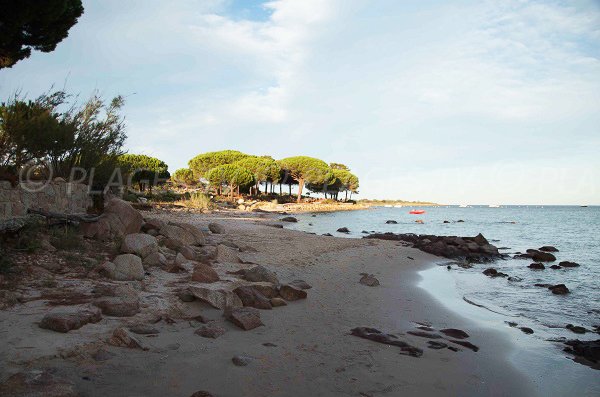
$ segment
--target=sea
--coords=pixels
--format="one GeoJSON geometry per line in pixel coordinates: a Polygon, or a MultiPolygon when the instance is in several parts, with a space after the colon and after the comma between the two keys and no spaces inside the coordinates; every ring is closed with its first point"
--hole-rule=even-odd
{"type": "MultiPolygon", "coordinates": [[[[299,222],[288,224],[288,228],[319,234],[329,233],[337,237],[362,238],[369,232],[384,232],[426,234],[456,236],[474,236],[481,233],[508,258],[484,264],[476,264],[470,269],[460,268],[447,259],[440,258],[433,269],[422,271],[422,285],[442,303],[466,317],[475,318],[491,327],[504,330],[517,339],[525,350],[534,346],[542,346],[545,352],[529,364],[538,365],[551,355],[561,351],[564,346],[558,342],[568,339],[593,340],[599,339],[598,333],[575,334],[566,328],[567,323],[591,330],[600,325],[600,206],[524,206],[508,205],[499,207],[477,206],[462,207],[454,206],[426,207],[374,207],[364,210],[295,215],[299,222]],[[580,267],[555,270],[548,268],[553,263],[548,263],[545,270],[531,270],[527,266],[534,261],[512,258],[515,254],[531,248],[536,249],[547,245],[556,247],[559,251],[554,253],[557,265],[560,261],[578,262],[580,267]],[[534,284],[565,284],[570,290],[569,295],[554,295],[548,289],[534,284]],[[490,267],[512,276],[511,280],[499,277],[491,279],[481,272],[490,267]],[[519,327],[528,327],[534,329],[534,334],[523,337],[519,327]],[[425,213],[417,215],[408,214],[411,209],[424,209],[425,213]],[[337,228],[347,227],[351,233],[338,233],[337,228]],[[512,328],[507,323],[517,323],[518,327],[512,328]],[[391,219],[397,224],[385,224],[391,219]],[[451,264],[451,270],[447,270],[447,264],[451,264]]],[[[555,359],[558,355],[551,360],[557,373],[577,379],[581,372],[555,359]]],[[[594,375],[585,374],[587,384],[597,375],[598,382],[592,381],[593,392],[600,392],[600,372],[592,370],[594,375]]],[[[550,373],[544,370],[539,373],[540,378],[550,373]]],[[[590,392],[589,383],[585,391],[590,392]]]]}

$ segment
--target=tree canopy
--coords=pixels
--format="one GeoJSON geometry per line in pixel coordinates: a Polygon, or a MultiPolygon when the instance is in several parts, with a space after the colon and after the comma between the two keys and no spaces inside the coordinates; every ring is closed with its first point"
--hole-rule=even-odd
{"type": "Polygon", "coordinates": [[[182,168],[177,170],[172,174],[171,179],[175,182],[181,184],[188,185],[192,185],[196,183],[197,183],[197,181],[194,177],[193,172],[188,168],[182,168]]]}
{"type": "Polygon", "coordinates": [[[251,172],[257,185],[262,182],[270,181],[273,182],[278,181],[280,176],[280,166],[271,158],[266,156],[264,157],[260,157],[250,156],[236,162],[234,164],[245,168],[251,172]]]}
{"type": "Polygon", "coordinates": [[[168,170],[168,165],[164,162],[156,158],[145,155],[129,154],[124,154],[118,157],[118,161],[119,165],[124,173],[130,178],[132,183],[138,183],[142,192],[147,187],[151,190],[153,186],[156,186],[170,177],[168,170]]]}
{"type": "Polygon", "coordinates": [[[224,151],[209,152],[201,154],[191,159],[188,164],[194,175],[194,177],[199,178],[206,177],[207,172],[213,168],[223,165],[231,164],[244,158],[249,157],[249,155],[233,150],[222,150],[224,151]]]}
{"type": "Polygon", "coordinates": [[[32,49],[47,52],[53,51],[59,43],[67,37],[69,29],[75,24],[84,11],[81,0],[0,0],[0,69],[12,67],[16,63],[30,56],[32,49]]]}
{"type": "Polygon", "coordinates": [[[283,159],[278,162],[281,168],[287,172],[293,178],[298,181],[298,196],[297,201],[300,202],[303,188],[305,183],[316,185],[321,184],[326,184],[332,177],[329,166],[324,161],[314,158],[306,156],[296,156],[283,159]]]}
{"type": "Polygon", "coordinates": [[[231,197],[233,197],[233,191],[240,186],[247,186],[254,183],[254,176],[249,170],[241,166],[234,164],[225,164],[213,168],[207,173],[206,177],[211,185],[219,187],[224,184],[229,186],[231,197]]]}

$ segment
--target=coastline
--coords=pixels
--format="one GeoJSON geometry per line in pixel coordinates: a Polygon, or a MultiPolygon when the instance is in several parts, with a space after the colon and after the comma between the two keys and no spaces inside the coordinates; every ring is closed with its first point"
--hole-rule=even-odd
{"type": "Polygon", "coordinates": [[[312,285],[306,300],[292,302],[286,307],[260,311],[265,326],[245,333],[223,321],[221,311],[198,302],[186,304],[159,301],[161,287],[157,282],[163,272],[152,268],[145,286],[142,317],[162,303],[176,322],[172,324],[157,323],[160,333],[154,338],[142,338],[149,351],[103,346],[112,356],[105,362],[95,362],[89,354],[105,339],[120,320],[112,318],[107,323],[91,324],[67,334],[59,334],[39,329],[35,323],[48,308],[37,301],[1,313],[2,332],[7,342],[1,349],[0,356],[7,365],[0,375],[3,379],[23,365],[47,367],[73,382],[78,390],[87,395],[189,395],[198,390],[208,390],[216,396],[313,395],[462,395],[535,395],[532,384],[508,362],[511,343],[498,332],[480,327],[448,310],[418,285],[421,271],[433,268],[438,258],[391,241],[354,239],[318,236],[303,232],[270,227],[275,222],[270,214],[238,214],[234,217],[219,214],[149,213],[148,217],[185,221],[205,229],[209,222],[217,221],[225,227],[226,233],[210,237],[255,249],[243,255],[243,260],[261,264],[275,271],[281,280],[303,279],[312,285]],[[415,330],[419,323],[428,323],[435,329],[458,328],[470,334],[469,341],[481,349],[477,352],[461,347],[459,351],[429,349],[424,338],[406,333],[415,330]],[[349,335],[351,328],[369,326],[394,335],[423,350],[423,355],[418,358],[400,355],[397,348],[349,335]],[[179,318],[198,312],[227,329],[227,333],[215,340],[198,337],[191,323],[179,318]],[[373,274],[381,281],[380,287],[370,287],[359,284],[360,273],[373,274]],[[255,358],[248,367],[232,366],[231,356],[245,354],[255,358]]]}

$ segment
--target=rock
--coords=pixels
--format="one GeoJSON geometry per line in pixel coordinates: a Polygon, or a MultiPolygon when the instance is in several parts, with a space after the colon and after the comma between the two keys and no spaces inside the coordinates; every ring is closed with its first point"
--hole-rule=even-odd
{"type": "Polygon", "coordinates": [[[96,307],[100,308],[103,315],[118,317],[128,317],[133,316],[139,312],[139,299],[136,291],[131,287],[127,285],[113,287],[113,290],[105,291],[108,296],[101,297],[95,300],[93,303],[96,307]]]}
{"type": "Polygon", "coordinates": [[[570,340],[564,343],[570,347],[566,351],[577,356],[585,359],[590,361],[594,363],[600,363],[600,340],[588,341],[570,340]]]}
{"type": "Polygon", "coordinates": [[[102,318],[100,310],[93,308],[75,312],[55,312],[46,314],[41,321],[39,325],[40,328],[52,330],[58,332],[65,333],[71,330],[78,329],[89,323],[98,323],[102,318]]]}
{"type": "Polygon", "coordinates": [[[204,284],[200,286],[196,285],[191,285],[189,288],[190,292],[197,298],[209,304],[214,307],[222,310],[228,307],[242,307],[243,305],[241,299],[232,291],[240,285],[233,283],[221,281],[209,284],[204,284]]]}
{"type": "Polygon", "coordinates": [[[190,290],[184,290],[177,292],[177,295],[182,302],[191,302],[195,300],[195,298],[193,294],[188,291],[190,290]]]}
{"type": "Polygon", "coordinates": [[[498,272],[495,268],[489,268],[483,271],[484,276],[485,275],[491,277],[497,276],[498,272]]]}
{"type": "Polygon", "coordinates": [[[363,274],[359,282],[361,284],[372,287],[377,286],[381,285],[379,281],[374,275],[370,274],[363,274]]]}
{"type": "Polygon", "coordinates": [[[565,328],[570,330],[572,332],[578,334],[585,334],[587,330],[583,327],[579,326],[575,326],[571,324],[567,324],[565,328]]]}
{"type": "Polygon", "coordinates": [[[342,227],[337,229],[337,232],[344,233],[350,233],[350,230],[346,227],[342,227]]]}
{"type": "Polygon", "coordinates": [[[323,236],[332,237],[333,235],[329,233],[325,233],[324,235],[323,233],[323,236]]]}
{"type": "Polygon", "coordinates": [[[568,261],[563,261],[559,263],[559,266],[567,268],[577,267],[581,266],[577,263],[568,261]]]}
{"type": "Polygon", "coordinates": [[[250,286],[259,292],[267,298],[274,298],[279,296],[279,292],[278,288],[275,284],[267,282],[253,282],[250,286]]]}
{"type": "Polygon", "coordinates": [[[121,246],[121,252],[126,253],[135,254],[143,258],[144,258],[151,254],[158,252],[158,243],[155,237],[147,234],[141,233],[135,233],[126,235],[121,246]]]}
{"type": "Polygon", "coordinates": [[[444,329],[440,330],[440,332],[450,337],[457,339],[464,339],[469,337],[469,336],[466,332],[459,329],[447,328],[449,329],[444,329]]]}
{"type": "Polygon", "coordinates": [[[156,252],[147,256],[142,260],[142,264],[146,267],[157,266],[161,267],[167,265],[168,261],[165,255],[160,252],[156,252]]]}
{"type": "Polygon", "coordinates": [[[549,288],[553,285],[550,284],[542,283],[537,283],[535,284],[534,285],[534,286],[539,287],[545,288],[549,288]]]}
{"type": "Polygon", "coordinates": [[[115,280],[123,281],[142,280],[144,277],[144,270],[141,258],[132,254],[124,254],[116,256],[112,263],[108,262],[106,268],[111,278],[115,280]],[[110,266],[111,264],[115,267],[110,266]]]}
{"type": "Polygon", "coordinates": [[[235,289],[234,291],[238,296],[242,302],[243,306],[248,307],[253,307],[259,309],[271,310],[272,306],[270,300],[266,297],[260,292],[254,288],[250,286],[242,286],[235,289]]]}
{"type": "Polygon", "coordinates": [[[183,246],[179,248],[179,252],[184,258],[188,260],[193,261],[197,260],[197,252],[191,247],[193,246],[183,246]]]}
{"type": "Polygon", "coordinates": [[[100,362],[106,361],[109,360],[115,356],[115,354],[103,349],[99,349],[99,350],[92,354],[91,356],[95,361],[100,362]]]}
{"type": "Polygon", "coordinates": [[[48,371],[44,370],[30,370],[26,372],[20,372],[13,375],[0,384],[0,396],[7,397],[77,397],[81,395],[76,390],[74,384],[64,379],[55,376],[48,371]]]}
{"type": "Polygon", "coordinates": [[[476,346],[471,343],[472,342],[457,340],[450,340],[450,342],[460,345],[472,350],[472,351],[477,352],[479,349],[480,348],[476,346]]]}
{"type": "Polygon", "coordinates": [[[208,324],[210,325],[204,325],[197,329],[196,328],[195,334],[205,338],[210,338],[215,339],[225,334],[226,330],[223,328],[213,324],[208,324]]]}
{"type": "Polygon", "coordinates": [[[556,248],[552,246],[543,246],[538,249],[539,251],[550,252],[557,252],[560,251],[556,248]]]}
{"type": "Polygon", "coordinates": [[[384,223],[389,224],[397,224],[398,222],[394,220],[388,220],[384,223]]]}
{"type": "Polygon", "coordinates": [[[239,251],[238,249],[234,249],[223,244],[218,244],[216,251],[216,260],[221,263],[242,263],[238,255],[239,251]]]}
{"type": "Polygon", "coordinates": [[[561,269],[563,268],[559,265],[551,265],[550,268],[556,270],[561,269]]]}
{"type": "Polygon", "coordinates": [[[532,263],[527,267],[534,270],[544,270],[545,268],[545,266],[541,263],[532,263]]]}
{"type": "Polygon", "coordinates": [[[81,224],[81,230],[85,237],[94,238],[101,240],[105,240],[111,237],[121,237],[130,234],[139,232],[143,223],[143,216],[127,202],[118,198],[112,198],[105,204],[104,215],[98,222],[84,223],[81,224]]]}
{"type": "Polygon", "coordinates": [[[248,281],[255,282],[269,282],[275,284],[279,284],[279,281],[275,273],[267,269],[263,265],[258,265],[249,269],[245,269],[243,273],[244,279],[248,281]]]}
{"type": "Polygon", "coordinates": [[[485,245],[489,244],[488,240],[480,233],[478,235],[472,238],[472,241],[479,245],[485,245]]]}
{"type": "Polygon", "coordinates": [[[152,335],[159,334],[160,331],[158,329],[148,325],[144,324],[138,324],[130,327],[129,326],[129,330],[133,333],[141,335],[152,335]]]}
{"type": "Polygon", "coordinates": [[[165,222],[159,219],[149,218],[147,218],[142,226],[141,230],[147,233],[151,230],[155,230],[155,231],[159,232],[162,227],[166,224],[165,222]]]}
{"type": "Polygon", "coordinates": [[[208,227],[211,233],[216,234],[225,234],[225,228],[221,224],[215,223],[209,223],[208,227]]]}
{"type": "Polygon", "coordinates": [[[448,347],[448,345],[444,343],[436,341],[428,341],[428,348],[433,349],[443,349],[448,347]]]}
{"type": "Polygon", "coordinates": [[[107,343],[113,346],[130,348],[133,349],[137,349],[148,350],[148,349],[143,347],[140,341],[128,331],[124,328],[120,327],[114,330],[112,335],[109,339],[107,343]]]}
{"type": "Polygon", "coordinates": [[[287,284],[305,290],[310,289],[313,287],[305,281],[303,280],[295,280],[287,284]]]}
{"type": "Polygon", "coordinates": [[[210,392],[204,391],[196,391],[189,397],[213,397],[213,396],[210,392]]]}
{"type": "Polygon", "coordinates": [[[568,288],[563,284],[560,284],[556,285],[548,287],[548,288],[553,294],[562,295],[567,294],[570,292],[568,288]]]}
{"type": "Polygon", "coordinates": [[[519,277],[515,276],[511,276],[506,280],[513,282],[519,282],[523,281],[523,279],[519,277]]]}
{"type": "Polygon", "coordinates": [[[171,247],[176,246],[194,245],[199,243],[196,237],[193,233],[178,225],[168,224],[160,229],[160,234],[166,237],[170,242],[171,247]]]}
{"type": "Polygon", "coordinates": [[[249,356],[241,355],[237,355],[232,358],[232,360],[233,364],[237,366],[246,366],[252,362],[253,358],[249,356]]]}
{"type": "Polygon", "coordinates": [[[422,356],[423,352],[422,350],[398,339],[398,337],[394,335],[384,333],[374,328],[366,327],[358,327],[351,330],[351,335],[366,339],[380,343],[400,347],[401,353],[409,356],[418,357],[422,356]]]}
{"type": "Polygon", "coordinates": [[[276,307],[287,306],[287,302],[284,299],[276,297],[277,298],[271,298],[270,301],[272,307],[276,307]]]}
{"type": "Polygon", "coordinates": [[[410,330],[412,331],[407,331],[407,334],[420,337],[432,339],[441,339],[442,337],[441,335],[429,332],[423,331],[414,331],[410,330]]]}
{"type": "Polygon", "coordinates": [[[282,285],[279,290],[280,296],[287,301],[293,301],[301,299],[306,299],[307,295],[306,291],[291,285],[282,285]]]}
{"type": "Polygon", "coordinates": [[[216,271],[210,266],[202,263],[199,263],[194,266],[194,269],[192,275],[192,281],[196,282],[205,283],[213,283],[219,281],[220,279],[216,271]]]}
{"type": "Polygon", "coordinates": [[[533,329],[532,329],[528,327],[521,327],[519,328],[523,333],[528,334],[532,334],[534,333],[533,329]]]}
{"type": "Polygon", "coordinates": [[[529,249],[525,251],[527,252],[527,253],[531,258],[532,259],[537,262],[552,262],[556,260],[556,258],[553,254],[546,252],[540,251],[533,249],[529,249]]]}
{"type": "Polygon", "coordinates": [[[290,216],[286,217],[284,217],[280,219],[280,221],[285,222],[289,222],[294,223],[298,222],[297,218],[290,216]]]}
{"type": "Polygon", "coordinates": [[[251,330],[260,326],[264,325],[261,320],[259,311],[257,309],[249,307],[240,307],[236,308],[227,308],[224,313],[225,318],[240,328],[244,330],[251,330]]]}

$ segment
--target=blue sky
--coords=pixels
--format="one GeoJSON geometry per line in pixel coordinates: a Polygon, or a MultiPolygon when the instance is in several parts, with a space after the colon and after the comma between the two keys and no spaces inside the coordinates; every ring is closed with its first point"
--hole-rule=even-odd
{"type": "Polygon", "coordinates": [[[228,148],[280,158],[300,154],[348,164],[361,180],[360,197],[418,199],[449,203],[554,204],[600,204],[600,1],[455,1],[279,0],[275,1],[209,0],[204,1],[106,0],[84,1],[85,13],[54,53],[37,53],[9,69],[0,70],[0,97],[6,98],[17,89],[34,97],[54,85],[85,96],[97,89],[107,97],[125,94],[129,152],[155,155],[168,163],[172,171],[183,166],[197,153],[228,148]]]}

